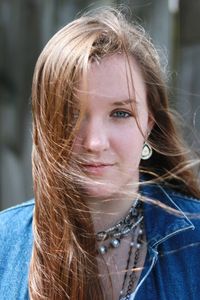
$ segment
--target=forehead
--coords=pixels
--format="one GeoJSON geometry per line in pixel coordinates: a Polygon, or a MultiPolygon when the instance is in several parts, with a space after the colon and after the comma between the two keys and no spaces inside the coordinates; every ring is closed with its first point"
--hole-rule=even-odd
{"type": "Polygon", "coordinates": [[[145,84],[143,78],[142,73],[136,61],[133,57],[126,58],[125,55],[120,54],[116,54],[104,58],[99,62],[94,62],[90,63],[87,74],[86,78],[82,79],[80,83],[80,90],[85,94],[91,98],[96,97],[109,100],[118,100],[118,101],[130,98],[132,98],[139,102],[140,101],[145,101],[146,95],[145,84]]]}

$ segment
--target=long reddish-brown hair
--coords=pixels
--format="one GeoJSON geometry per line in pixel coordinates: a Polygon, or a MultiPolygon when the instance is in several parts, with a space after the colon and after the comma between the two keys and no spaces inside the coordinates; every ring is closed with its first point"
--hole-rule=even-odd
{"type": "Polygon", "coordinates": [[[188,160],[188,153],[178,133],[169,107],[165,81],[161,68],[158,55],[150,40],[140,26],[128,23],[119,11],[112,9],[104,8],[82,16],[66,26],[53,36],[42,52],[36,64],[33,81],[32,92],[33,120],[33,148],[32,157],[35,200],[34,221],[34,243],[29,276],[30,297],[35,300],[44,299],[98,300],[106,299],[101,286],[96,259],[94,228],[88,207],[78,189],[76,180],[76,163],[71,160],[71,149],[77,126],[77,116],[80,112],[80,106],[77,96],[77,92],[80,79],[84,77],[90,64],[94,58],[100,61],[103,57],[117,53],[123,53],[128,57],[133,55],[142,71],[146,87],[148,106],[151,115],[155,123],[148,140],[154,150],[152,158],[147,162],[140,164],[141,172],[148,172],[153,180],[166,182],[182,192],[194,196],[200,196],[200,194],[191,165],[192,161],[188,160]]]}

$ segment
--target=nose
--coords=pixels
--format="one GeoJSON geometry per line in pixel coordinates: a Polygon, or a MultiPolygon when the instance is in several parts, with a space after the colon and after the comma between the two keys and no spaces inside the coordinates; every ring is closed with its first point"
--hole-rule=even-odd
{"type": "Polygon", "coordinates": [[[88,120],[83,129],[82,134],[82,145],[85,151],[91,153],[100,153],[107,150],[109,146],[109,138],[107,129],[105,123],[99,120],[88,120]]]}

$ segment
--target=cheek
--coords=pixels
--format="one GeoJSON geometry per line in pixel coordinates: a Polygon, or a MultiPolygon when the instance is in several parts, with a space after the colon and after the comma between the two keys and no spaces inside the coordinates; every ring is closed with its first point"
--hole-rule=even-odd
{"type": "Polygon", "coordinates": [[[72,146],[72,152],[75,154],[80,154],[82,151],[82,139],[80,133],[78,133],[74,138],[72,146]]]}
{"type": "Polygon", "coordinates": [[[72,154],[76,155],[77,154],[80,152],[80,146],[78,145],[80,145],[77,138],[75,138],[74,142],[73,140],[72,149],[72,154]]]}
{"type": "Polygon", "coordinates": [[[134,130],[130,128],[121,132],[114,136],[113,137],[113,145],[114,151],[118,153],[119,158],[123,160],[127,165],[130,164],[139,164],[141,157],[142,148],[143,148],[144,139],[139,129],[135,128],[134,130]]]}

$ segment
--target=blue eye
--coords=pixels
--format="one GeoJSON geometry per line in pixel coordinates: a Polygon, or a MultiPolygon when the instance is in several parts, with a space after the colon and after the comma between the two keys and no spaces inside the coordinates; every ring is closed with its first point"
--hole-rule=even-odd
{"type": "Polygon", "coordinates": [[[112,116],[116,118],[127,118],[132,116],[131,113],[130,113],[126,111],[116,111],[112,113],[112,116]]]}

